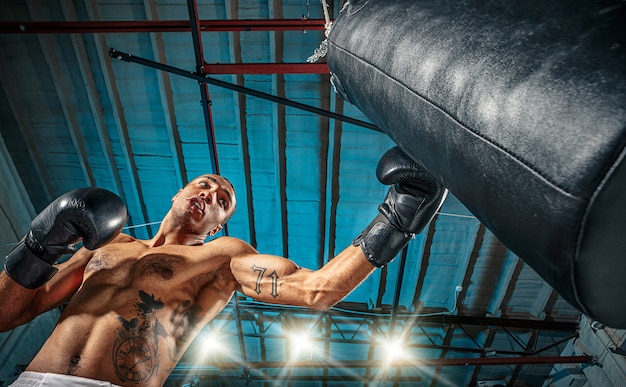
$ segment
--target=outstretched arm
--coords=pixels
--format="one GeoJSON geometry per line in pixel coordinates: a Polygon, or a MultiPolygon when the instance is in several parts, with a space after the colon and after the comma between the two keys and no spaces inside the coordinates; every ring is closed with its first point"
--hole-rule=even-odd
{"type": "Polygon", "coordinates": [[[307,307],[320,310],[326,310],[344,298],[375,270],[374,266],[367,261],[360,247],[349,246],[320,269],[315,271],[299,267],[292,261],[282,257],[260,254],[237,257],[231,260],[231,269],[240,286],[238,290],[246,295],[263,302],[307,307]]]}
{"type": "Polygon", "coordinates": [[[315,271],[301,268],[291,261],[281,257],[250,254],[236,257],[231,260],[231,270],[243,293],[256,299],[267,302],[310,307],[316,309],[328,309],[347,295],[378,267],[382,267],[393,259],[407,244],[412,237],[423,230],[430,222],[445,199],[447,191],[434,177],[412,160],[398,148],[393,148],[384,155],[377,168],[377,176],[380,181],[391,186],[384,201],[379,207],[379,213],[365,230],[354,240],[353,245],[347,248],[321,268],[315,271]]]}

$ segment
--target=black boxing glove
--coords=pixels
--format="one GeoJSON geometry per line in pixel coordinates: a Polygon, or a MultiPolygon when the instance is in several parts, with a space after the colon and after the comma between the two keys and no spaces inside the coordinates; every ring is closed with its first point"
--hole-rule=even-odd
{"type": "Polygon", "coordinates": [[[377,267],[381,267],[393,260],[398,253],[404,248],[412,237],[423,230],[430,222],[442,204],[447,194],[447,189],[432,175],[414,161],[396,146],[386,152],[379,162],[376,173],[380,182],[387,185],[391,185],[383,203],[378,207],[379,213],[363,232],[353,241],[353,245],[360,246],[369,262],[377,267]]]}
{"type": "Polygon", "coordinates": [[[30,289],[35,289],[43,285],[55,275],[58,269],[51,266],[63,255],[75,252],[74,244],[82,238],[84,247],[91,250],[98,248],[109,242],[119,234],[127,219],[127,210],[120,197],[109,191],[98,188],[80,188],[62,195],[45,208],[31,223],[31,229],[18,244],[7,254],[4,267],[8,276],[21,285],[30,289]]]}

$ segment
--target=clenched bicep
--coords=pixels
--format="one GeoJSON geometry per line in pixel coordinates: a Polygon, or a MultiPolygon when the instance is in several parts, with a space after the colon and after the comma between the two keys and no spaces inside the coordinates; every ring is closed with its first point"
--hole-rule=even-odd
{"type": "Polygon", "coordinates": [[[239,285],[239,290],[246,295],[263,302],[294,305],[299,306],[310,306],[310,290],[314,290],[311,285],[314,275],[311,270],[301,268],[292,261],[281,257],[269,255],[258,254],[234,258],[231,261],[231,270],[239,285]]]}

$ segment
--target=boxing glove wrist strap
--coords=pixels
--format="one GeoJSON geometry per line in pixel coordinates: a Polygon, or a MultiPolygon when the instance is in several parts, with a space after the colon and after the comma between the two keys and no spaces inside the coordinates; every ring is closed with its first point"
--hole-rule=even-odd
{"type": "Polygon", "coordinates": [[[377,267],[381,267],[393,260],[398,253],[404,248],[413,236],[413,234],[401,231],[392,226],[384,215],[378,214],[370,224],[352,243],[355,246],[360,246],[368,261],[373,265],[377,267]]]}
{"type": "Polygon", "coordinates": [[[20,285],[29,289],[35,289],[41,286],[51,279],[56,273],[58,269],[37,257],[25,244],[23,239],[7,254],[4,266],[6,274],[20,285]]]}

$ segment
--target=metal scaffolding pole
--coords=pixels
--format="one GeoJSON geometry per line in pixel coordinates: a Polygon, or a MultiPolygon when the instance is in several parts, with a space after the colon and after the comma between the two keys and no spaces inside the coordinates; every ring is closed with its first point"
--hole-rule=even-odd
{"type": "MultiPolygon", "coordinates": [[[[56,34],[79,33],[126,33],[149,32],[186,32],[191,31],[192,27],[189,20],[146,20],[142,21],[99,21],[77,22],[73,21],[53,22],[36,22],[30,21],[12,22],[0,22],[0,34],[56,34]]],[[[257,31],[279,31],[290,30],[301,31],[325,29],[325,19],[272,19],[254,20],[198,20],[198,26],[201,32],[257,31]]]]}
{"type": "MultiPolygon", "coordinates": [[[[530,356],[508,357],[484,357],[462,358],[417,359],[403,360],[395,360],[388,362],[377,360],[338,361],[328,362],[311,360],[285,361],[246,362],[250,370],[256,370],[274,368],[278,369],[291,368],[325,368],[342,369],[365,368],[373,368],[416,367],[442,366],[446,367],[455,366],[483,366],[545,364],[593,364],[593,356],[582,355],[580,356],[530,356]]],[[[221,370],[234,369],[240,369],[243,364],[236,362],[217,362],[211,365],[213,369],[217,368],[221,370]]],[[[198,367],[196,370],[201,371],[203,367],[198,367]]]]}
{"type": "Polygon", "coordinates": [[[204,76],[195,72],[191,72],[167,65],[125,53],[111,48],[108,54],[113,58],[129,62],[137,63],[143,65],[195,80],[199,82],[203,82],[267,100],[310,112],[376,131],[381,132],[380,128],[373,124],[315,107],[248,88],[227,82],[212,78],[207,75],[204,76]]]}

